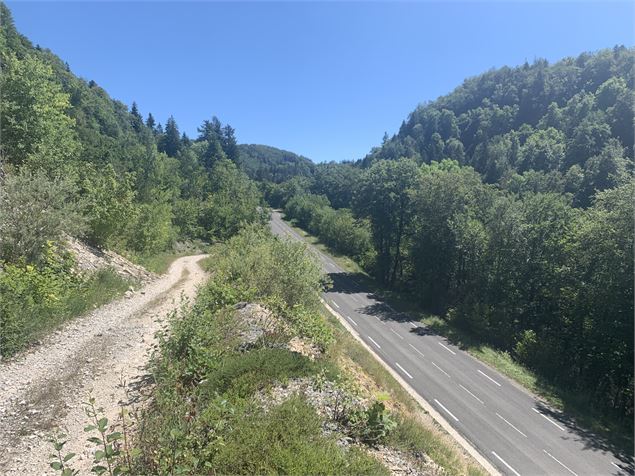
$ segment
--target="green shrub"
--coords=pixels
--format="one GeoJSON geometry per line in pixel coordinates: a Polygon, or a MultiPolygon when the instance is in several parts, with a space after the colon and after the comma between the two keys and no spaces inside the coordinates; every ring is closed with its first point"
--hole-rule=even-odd
{"type": "Polygon", "coordinates": [[[218,363],[216,368],[206,375],[204,384],[199,387],[201,392],[212,394],[216,393],[220,394],[229,393],[240,398],[245,398],[267,385],[277,381],[283,382],[290,378],[306,376],[315,373],[320,366],[306,357],[288,350],[279,348],[262,348],[243,353],[238,353],[227,356],[218,363]]]}
{"type": "Polygon", "coordinates": [[[312,407],[299,397],[295,397],[270,410],[267,414],[252,418],[239,420],[214,459],[214,469],[219,474],[283,474],[296,475],[319,474],[388,474],[387,470],[376,460],[357,449],[343,449],[338,446],[334,438],[322,436],[321,419],[312,407]]]}
{"type": "Polygon", "coordinates": [[[81,214],[81,205],[75,197],[76,188],[71,180],[65,178],[51,179],[43,172],[23,171],[19,174],[6,176],[0,184],[0,261],[15,262],[22,258],[28,263],[36,263],[41,259],[48,241],[60,241],[65,233],[73,235],[79,234],[85,230],[85,220],[81,214]]]}
{"type": "Polygon", "coordinates": [[[68,253],[61,252],[49,241],[39,266],[24,263],[6,264],[0,271],[0,357],[9,356],[52,329],[68,318],[76,316],[95,306],[103,304],[124,291],[130,283],[109,270],[102,270],[87,279],[73,272],[74,260],[68,253]]]}

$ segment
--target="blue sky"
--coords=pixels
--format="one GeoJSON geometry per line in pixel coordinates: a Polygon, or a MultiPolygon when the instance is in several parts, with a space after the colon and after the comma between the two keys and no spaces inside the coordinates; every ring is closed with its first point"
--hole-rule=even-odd
{"type": "Polygon", "coordinates": [[[150,111],[162,124],[172,114],[182,130],[195,137],[197,126],[214,115],[235,128],[240,143],[261,143],[287,149],[319,161],[358,159],[379,143],[385,130],[391,135],[417,104],[450,92],[466,78],[494,67],[517,65],[541,56],[551,61],[619,44],[633,46],[634,2],[490,2],[436,2],[342,3],[288,2],[284,3],[156,2],[13,2],[9,2],[17,28],[34,42],[50,49],[69,63],[74,74],[97,81],[113,97],[129,105],[135,100],[144,116],[150,111]]]}

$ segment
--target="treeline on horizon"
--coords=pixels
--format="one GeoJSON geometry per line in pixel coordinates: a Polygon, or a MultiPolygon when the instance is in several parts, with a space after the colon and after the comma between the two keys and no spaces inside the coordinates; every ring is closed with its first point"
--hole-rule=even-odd
{"type": "Polygon", "coordinates": [[[385,286],[408,293],[423,306],[487,344],[503,350],[553,384],[588,396],[592,406],[633,426],[633,81],[634,49],[618,47],[565,59],[552,65],[543,60],[513,68],[501,68],[470,79],[448,95],[418,107],[401,126],[399,131],[358,162],[318,164],[306,173],[262,185],[268,202],[335,249],[353,257],[385,286]]]}

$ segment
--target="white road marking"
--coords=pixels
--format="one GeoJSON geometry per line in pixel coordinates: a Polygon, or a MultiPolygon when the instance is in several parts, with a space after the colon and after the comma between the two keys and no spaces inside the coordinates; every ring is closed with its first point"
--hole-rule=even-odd
{"type": "Polygon", "coordinates": [[[532,408],[532,410],[540,415],[552,424],[557,427],[562,431],[567,431],[563,427],[559,425],[554,421],[545,415],[541,413],[541,412],[534,408],[532,408]]]}
{"type": "Polygon", "coordinates": [[[413,376],[404,369],[399,363],[395,362],[398,367],[411,379],[413,379],[413,376]]]}
{"type": "Polygon", "coordinates": [[[495,380],[483,372],[479,369],[477,369],[478,372],[487,378],[498,386],[501,387],[501,384],[499,383],[495,380]]]}
{"type": "Polygon", "coordinates": [[[446,412],[457,422],[459,422],[459,419],[453,414],[440,402],[435,398],[435,402],[446,412]]]}
{"type": "Polygon", "coordinates": [[[403,340],[405,338],[401,336],[401,335],[391,328],[390,329],[391,331],[401,339],[403,340]]]}
{"type": "Polygon", "coordinates": [[[349,316],[345,316],[346,318],[356,326],[358,326],[358,324],[349,316]]]}
{"type": "Polygon", "coordinates": [[[463,385],[459,384],[460,387],[473,397],[482,404],[484,405],[484,401],[483,401],[466,388],[463,385]]]}
{"type": "Polygon", "coordinates": [[[543,451],[555,461],[558,463],[572,474],[575,476],[579,476],[577,474],[557,459],[547,451],[544,448],[543,451]]]}
{"type": "Polygon", "coordinates": [[[412,322],[413,321],[409,321],[409,324],[413,326],[414,328],[418,328],[418,325],[417,324],[412,322]]]}
{"type": "Polygon", "coordinates": [[[379,318],[378,316],[374,316],[381,324],[386,325],[384,321],[379,318]]]}
{"type": "Polygon", "coordinates": [[[337,307],[339,310],[340,306],[334,301],[332,301],[333,305],[337,307]]]}
{"type": "Polygon", "coordinates": [[[613,462],[611,462],[612,465],[617,468],[620,472],[624,472],[624,470],[618,465],[613,462]]]}
{"type": "Polygon", "coordinates": [[[491,453],[499,460],[510,470],[517,476],[522,476],[513,468],[505,461],[493,451],[491,453]]]}
{"type": "Polygon", "coordinates": [[[440,345],[448,351],[454,355],[456,355],[456,353],[446,346],[440,342],[437,343],[440,345]]]}
{"type": "Polygon", "coordinates": [[[358,297],[354,294],[351,294],[352,299],[357,302],[360,302],[358,297]]]}
{"type": "Polygon", "coordinates": [[[434,366],[448,377],[450,377],[450,375],[442,369],[434,362],[431,363],[434,365],[434,366]]]}
{"type": "Polygon", "coordinates": [[[499,414],[497,412],[496,415],[504,421],[511,427],[516,430],[516,431],[522,435],[527,438],[527,435],[525,434],[516,427],[511,423],[499,414]]]}
{"type": "Polygon", "coordinates": [[[368,336],[367,336],[370,340],[377,348],[381,349],[381,347],[372,337],[368,336]]]}
{"type": "Polygon", "coordinates": [[[423,357],[424,357],[424,354],[411,344],[408,345],[411,347],[418,353],[423,357]]]}

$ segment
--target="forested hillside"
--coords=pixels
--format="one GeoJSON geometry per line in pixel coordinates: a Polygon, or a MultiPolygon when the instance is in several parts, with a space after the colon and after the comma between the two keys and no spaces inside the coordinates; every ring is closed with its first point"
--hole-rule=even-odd
{"type": "Polygon", "coordinates": [[[635,50],[617,47],[566,59],[552,65],[543,60],[515,68],[501,68],[470,79],[447,96],[418,107],[392,138],[385,137],[383,143],[357,164],[318,164],[313,178],[300,177],[266,188],[268,200],[335,250],[353,256],[385,286],[407,294],[472,339],[510,354],[518,362],[535,371],[544,381],[573,393],[589,412],[593,408],[632,424],[633,406],[633,76],[635,50]]]}
{"type": "Polygon", "coordinates": [[[58,246],[66,234],[83,237],[92,244],[116,250],[130,257],[142,259],[170,249],[177,240],[223,240],[235,233],[243,224],[263,220],[258,208],[261,202],[258,188],[237,166],[239,155],[234,130],[214,117],[201,123],[196,139],[181,134],[173,117],[167,118],[164,127],[149,113],[144,117],[135,103],[131,108],[113,99],[95,82],[74,76],[69,66],[51,52],[34,45],[15,30],[8,8],[0,3],[2,22],[0,33],[0,59],[2,70],[0,105],[1,111],[0,261],[4,272],[0,272],[0,355],[12,352],[30,338],[25,324],[43,321],[56,314],[65,315],[73,312],[71,302],[84,293],[86,283],[71,277],[72,261],[58,246]]]}
{"type": "Polygon", "coordinates": [[[238,163],[242,169],[246,172],[249,177],[255,180],[277,183],[283,182],[295,176],[311,176],[314,172],[315,166],[311,160],[307,158],[288,151],[265,145],[251,144],[240,144],[238,147],[239,154],[238,159],[238,163]]]}

